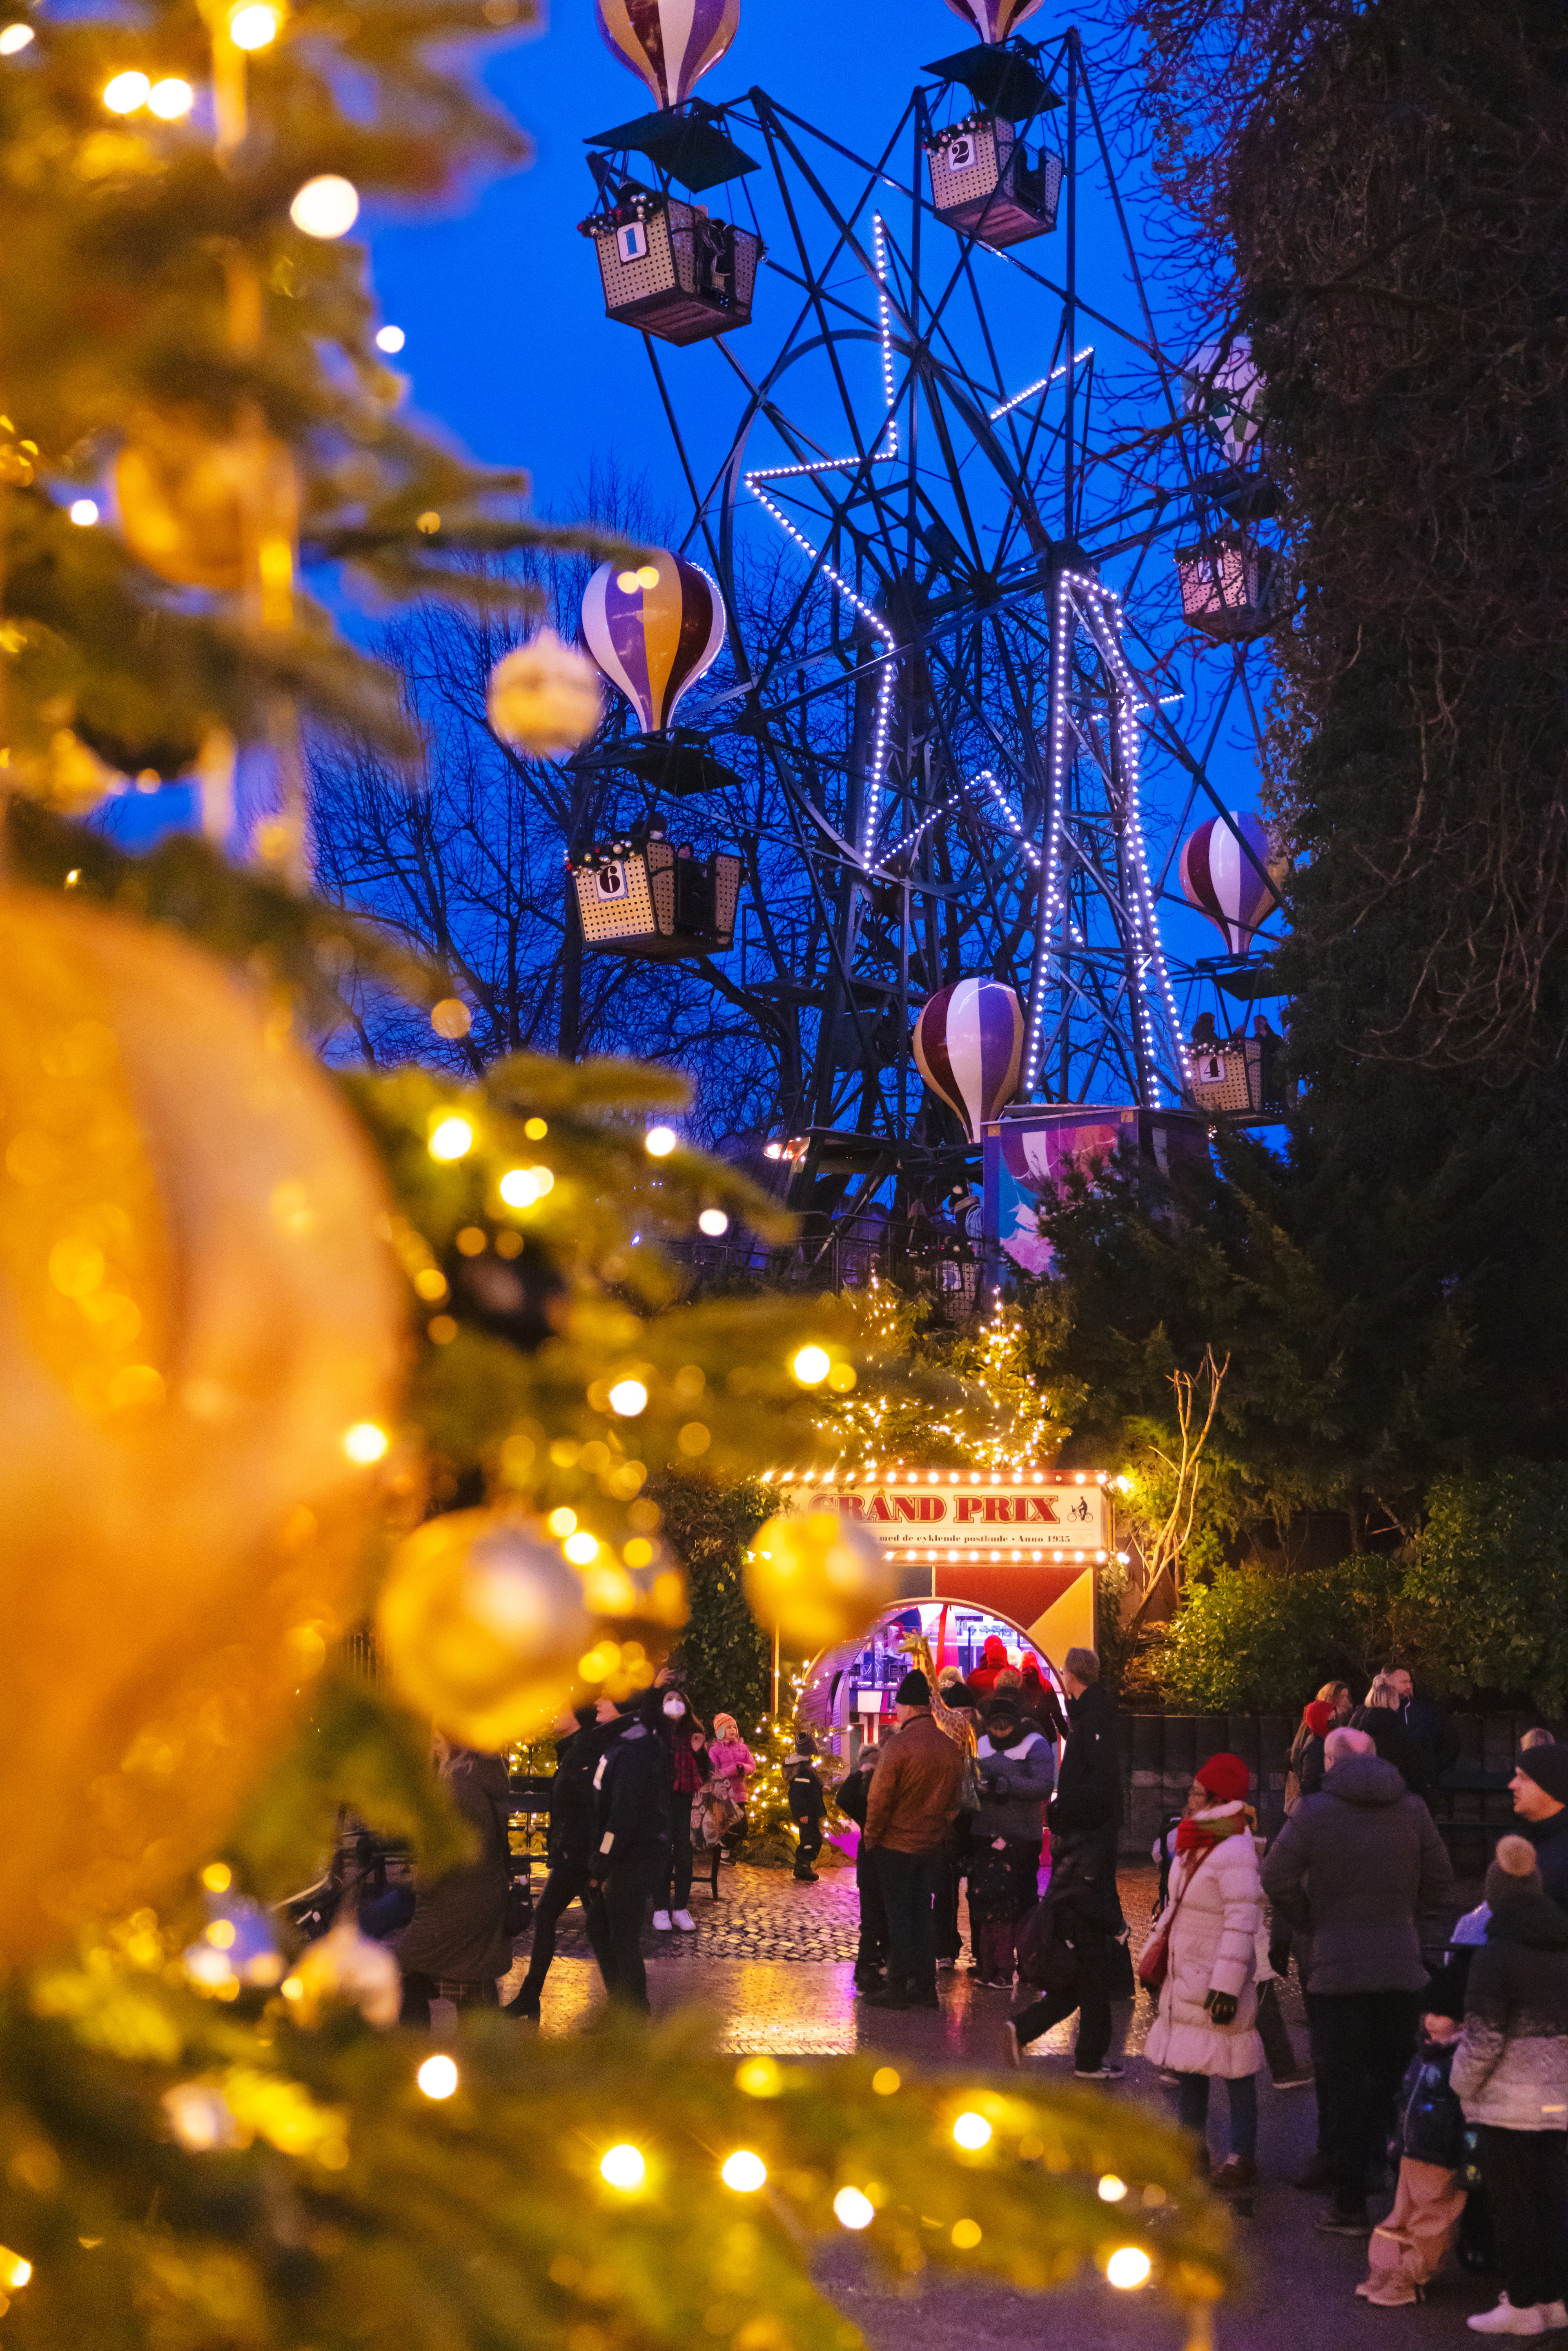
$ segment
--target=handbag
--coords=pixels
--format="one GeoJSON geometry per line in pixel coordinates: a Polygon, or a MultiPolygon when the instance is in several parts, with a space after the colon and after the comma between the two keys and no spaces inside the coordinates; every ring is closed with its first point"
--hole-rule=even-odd
{"type": "Polygon", "coordinates": [[[1214,1848],[1211,1844],[1199,1858],[1177,1895],[1164,1914],[1159,1930],[1145,1947],[1137,1965],[1137,1980],[1157,2000],[1168,1972],[1170,1933],[1182,1903],[1203,1864],[1214,1848]]]}

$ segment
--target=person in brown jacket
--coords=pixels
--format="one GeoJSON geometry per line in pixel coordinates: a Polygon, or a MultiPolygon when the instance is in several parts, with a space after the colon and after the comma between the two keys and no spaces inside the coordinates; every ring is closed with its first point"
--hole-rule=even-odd
{"type": "Polygon", "coordinates": [[[896,1733],[884,1744],[871,1783],[865,1825],[866,1843],[873,1851],[887,1915],[888,1968],[886,1986],[868,1996],[868,2006],[937,2008],[935,1907],[944,1864],[944,1840],[960,1807],[964,1751],[932,1719],[930,1686],[924,1673],[912,1671],[900,1682],[895,1698],[896,1733]]]}

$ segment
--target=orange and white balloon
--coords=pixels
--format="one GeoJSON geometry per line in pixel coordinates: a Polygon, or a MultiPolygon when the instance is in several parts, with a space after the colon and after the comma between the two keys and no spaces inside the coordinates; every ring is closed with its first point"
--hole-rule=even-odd
{"type": "Polygon", "coordinates": [[[602,674],[630,699],[645,733],[667,728],[681,700],[715,662],[726,640],[726,616],[717,585],[702,569],[666,549],[650,550],[634,565],[607,563],[594,572],[582,597],[581,637],[602,674]]]}

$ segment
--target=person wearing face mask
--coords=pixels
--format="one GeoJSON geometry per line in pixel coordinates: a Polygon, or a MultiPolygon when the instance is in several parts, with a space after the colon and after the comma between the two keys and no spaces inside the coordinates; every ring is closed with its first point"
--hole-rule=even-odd
{"type": "Polygon", "coordinates": [[[660,1715],[662,1739],[669,1751],[671,1859],[661,1899],[653,1914],[653,1927],[657,1931],[695,1931],[696,1924],[689,1907],[693,1871],[691,1824],[693,1800],[710,1776],[706,1736],[683,1691],[673,1685],[663,1689],[660,1715]]]}

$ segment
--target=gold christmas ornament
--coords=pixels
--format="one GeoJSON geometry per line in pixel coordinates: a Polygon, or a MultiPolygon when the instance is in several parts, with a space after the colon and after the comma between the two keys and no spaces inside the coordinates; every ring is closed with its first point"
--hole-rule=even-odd
{"type": "Polygon", "coordinates": [[[348,1458],[345,1432],[388,1416],[402,1336],[399,1283],[373,1228],[387,1204],[358,1132],[318,1067],[290,1043],[286,1023],[219,965],[171,936],[67,898],[0,891],[0,1589],[7,1687],[0,1739],[8,1824],[0,1846],[0,1966],[25,1963],[83,1919],[156,1900],[186,1868],[208,1856],[324,1651],[358,1583],[361,1550],[375,1502],[375,1471],[348,1458]]]}
{"type": "Polygon", "coordinates": [[[286,549],[290,570],[297,528],[297,486],[292,457],[287,446],[260,432],[216,440],[198,423],[163,412],[140,420],[136,436],[120,452],[115,476],[122,533],[132,551],[150,569],[174,584],[235,594],[282,567],[286,549]]]}
{"type": "Polygon", "coordinates": [[[755,1614],[799,1653],[813,1655],[869,1627],[898,1594],[894,1567],[864,1529],[830,1510],[800,1515],[781,1515],[766,1522],[754,1536],[744,1573],[745,1593],[755,1614]]]}
{"type": "Polygon", "coordinates": [[[579,1664],[593,1635],[580,1580],[533,1522],[504,1511],[472,1509],[431,1519],[398,1548],[381,1597],[377,1626],[382,1651],[403,1696],[446,1733],[465,1744],[487,1750],[537,1736],[554,1719],[580,1679],[579,1664]]]}
{"type": "Polygon", "coordinates": [[[504,656],[490,673],[487,699],[490,720],[498,737],[530,757],[559,758],[580,746],[594,733],[603,714],[600,677],[596,665],[546,627],[528,643],[504,656]]]}

